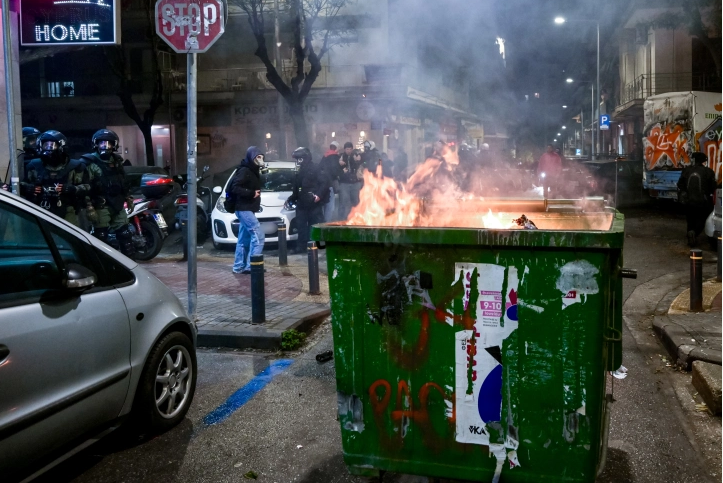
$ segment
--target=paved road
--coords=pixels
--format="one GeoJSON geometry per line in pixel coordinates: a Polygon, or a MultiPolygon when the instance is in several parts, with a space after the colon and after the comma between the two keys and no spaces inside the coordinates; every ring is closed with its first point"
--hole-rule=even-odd
{"type": "MultiPolygon", "coordinates": [[[[335,373],[333,363],[317,364],[313,355],[332,347],[329,326],[326,322],[311,339],[305,353],[279,354],[199,350],[199,376],[196,397],[186,420],[177,428],[152,440],[129,446],[119,437],[111,437],[80,454],[42,478],[42,482],[133,482],[156,481],[217,482],[246,481],[243,476],[251,470],[258,475],[258,481],[284,483],[289,482],[326,483],[365,481],[348,475],[341,457],[340,431],[336,417],[335,373]],[[268,374],[271,381],[242,406],[243,397],[233,393],[253,379],[257,382],[268,374]],[[233,411],[216,411],[231,395],[239,406],[233,411]],[[294,359],[289,368],[282,369],[284,359],[294,359]]],[[[661,357],[665,352],[644,323],[630,323],[624,334],[624,362],[630,376],[614,383],[615,401],[611,425],[608,463],[600,483],[697,482],[720,481],[720,419],[695,412],[689,375],[678,373],[667,367],[661,357]]],[[[668,215],[655,210],[636,210],[628,213],[626,243],[626,266],[638,269],[639,279],[625,281],[624,291],[626,300],[639,284],[687,267],[684,221],[680,215],[668,215]]],[[[427,478],[387,475],[385,482],[425,482],[427,478]]]]}

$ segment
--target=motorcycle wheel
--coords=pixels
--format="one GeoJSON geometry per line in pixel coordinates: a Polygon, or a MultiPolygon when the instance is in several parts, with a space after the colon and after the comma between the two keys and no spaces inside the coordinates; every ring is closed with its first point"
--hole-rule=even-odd
{"type": "Polygon", "coordinates": [[[134,259],[142,261],[150,260],[157,256],[161,249],[163,244],[161,232],[155,224],[146,220],[141,220],[140,224],[146,243],[144,247],[136,247],[136,251],[134,259]]]}
{"type": "Polygon", "coordinates": [[[202,244],[205,240],[208,234],[207,218],[205,214],[199,213],[197,215],[197,243],[202,244]]]}

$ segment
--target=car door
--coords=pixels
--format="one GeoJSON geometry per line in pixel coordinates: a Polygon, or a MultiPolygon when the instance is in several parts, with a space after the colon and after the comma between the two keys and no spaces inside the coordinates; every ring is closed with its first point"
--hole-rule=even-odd
{"type": "Polygon", "coordinates": [[[0,472],[11,473],[27,463],[51,454],[66,444],[81,439],[118,416],[127,394],[130,377],[130,324],[123,299],[113,285],[105,285],[102,276],[94,287],[80,292],[64,288],[68,263],[76,263],[98,274],[103,272],[93,249],[81,235],[55,221],[50,217],[6,196],[7,202],[0,199],[0,472]]]}

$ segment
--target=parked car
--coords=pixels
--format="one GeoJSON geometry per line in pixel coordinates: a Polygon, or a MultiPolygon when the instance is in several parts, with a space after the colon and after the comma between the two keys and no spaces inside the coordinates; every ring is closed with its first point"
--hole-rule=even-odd
{"type": "MultiPolygon", "coordinates": [[[[278,242],[278,233],[277,224],[282,221],[287,227],[287,240],[296,240],[298,236],[298,229],[295,222],[295,210],[288,210],[284,208],[284,203],[291,194],[293,182],[296,171],[296,162],[274,161],[267,163],[261,174],[261,212],[255,213],[264,231],[267,242],[278,242]]],[[[214,192],[220,195],[211,214],[212,220],[213,243],[216,248],[229,247],[237,243],[239,228],[239,223],[234,213],[228,213],[223,206],[225,199],[225,190],[236,171],[234,168],[223,187],[219,186],[214,187],[214,192]]]]}
{"type": "MultiPolygon", "coordinates": [[[[126,186],[132,196],[139,199],[144,197],[141,188],[141,181],[144,174],[167,176],[168,174],[164,168],[155,166],[130,166],[124,168],[126,186]]],[[[174,181],[173,189],[163,196],[154,201],[154,208],[159,209],[162,213],[165,220],[170,226],[175,218],[176,207],[174,204],[175,199],[181,191],[181,185],[174,181]]]]}
{"type": "Polygon", "coordinates": [[[580,164],[587,170],[587,187],[589,196],[603,196],[612,203],[617,200],[617,206],[641,201],[645,199],[642,183],[643,171],[642,161],[619,160],[602,160],[585,162],[580,164]]]}
{"type": "Polygon", "coordinates": [[[711,249],[716,250],[717,248],[717,238],[715,235],[716,232],[721,233],[721,223],[722,219],[721,214],[721,189],[720,187],[715,190],[714,209],[707,218],[704,231],[708,238],[711,249]]]}
{"type": "Polygon", "coordinates": [[[84,446],[130,419],[150,433],[170,429],[184,418],[193,398],[196,384],[196,328],[179,301],[167,287],[136,263],[95,238],[47,211],[0,189],[0,472],[3,481],[12,481],[49,468],[74,449],[84,446]]]}

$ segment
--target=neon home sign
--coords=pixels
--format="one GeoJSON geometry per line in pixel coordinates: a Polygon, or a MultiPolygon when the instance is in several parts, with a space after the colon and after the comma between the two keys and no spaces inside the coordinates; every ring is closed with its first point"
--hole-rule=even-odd
{"type": "Polygon", "coordinates": [[[118,0],[20,0],[20,31],[21,45],[26,46],[120,44],[120,27],[119,4],[118,0]]]}

